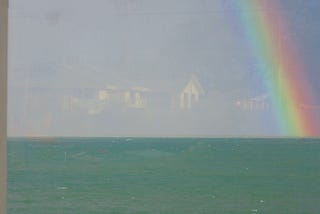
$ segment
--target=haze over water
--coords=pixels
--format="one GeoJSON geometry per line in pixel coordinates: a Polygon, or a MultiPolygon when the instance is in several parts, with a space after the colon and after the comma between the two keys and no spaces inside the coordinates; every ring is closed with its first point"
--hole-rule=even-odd
{"type": "MultiPolygon", "coordinates": [[[[218,0],[213,1],[201,0],[147,1],[107,0],[80,1],[70,0],[66,1],[32,0],[27,2],[20,0],[10,0],[9,80],[9,135],[14,136],[237,136],[284,136],[279,129],[271,100],[271,93],[264,87],[263,79],[259,75],[257,56],[245,35],[245,26],[239,22],[241,9],[237,8],[234,1],[218,0]]],[[[283,37],[292,40],[306,68],[304,72],[308,79],[308,84],[315,92],[319,90],[319,60],[317,60],[320,50],[318,46],[319,30],[317,26],[319,18],[319,1],[311,0],[302,3],[297,0],[280,0],[279,12],[290,30],[283,37]]],[[[313,102],[299,105],[319,105],[319,96],[316,92],[313,102]]]]}

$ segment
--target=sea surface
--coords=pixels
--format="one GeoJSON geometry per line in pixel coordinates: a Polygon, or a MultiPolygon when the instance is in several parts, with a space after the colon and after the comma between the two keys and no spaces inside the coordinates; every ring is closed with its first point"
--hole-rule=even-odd
{"type": "Polygon", "coordinates": [[[8,143],[8,214],[55,214],[134,213],[138,214],[151,213],[185,214],[208,213],[290,213],[305,214],[320,213],[320,139],[241,139],[141,138],[55,138],[51,139],[11,138],[8,143]]]}

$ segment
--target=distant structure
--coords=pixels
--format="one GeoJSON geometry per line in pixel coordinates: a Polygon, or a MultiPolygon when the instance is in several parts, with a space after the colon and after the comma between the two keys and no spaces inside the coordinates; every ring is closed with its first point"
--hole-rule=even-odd
{"type": "Polygon", "coordinates": [[[194,75],[185,86],[181,92],[180,93],[180,109],[190,109],[199,102],[201,95],[202,97],[205,93],[205,92],[202,86],[198,80],[194,75]]]}
{"type": "Polygon", "coordinates": [[[270,108],[270,103],[267,95],[261,95],[249,99],[239,100],[235,102],[236,107],[246,111],[260,111],[269,110],[270,108]]]}
{"type": "Polygon", "coordinates": [[[166,86],[153,86],[150,88],[144,86],[123,84],[119,86],[117,85],[109,85],[104,87],[77,89],[70,89],[68,94],[64,94],[62,100],[63,103],[62,108],[63,111],[69,111],[74,112],[79,110],[83,111],[83,110],[92,115],[100,113],[106,109],[113,108],[125,110],[126,109],[138,109],[143,110],[148,108],[150,110],[159,109],[168,109],[177,107],[181,110],[186,109],[191,109],[197,105],[202,97],[204,96],[205,92],[198,79],[193,75],[186,84],[182,85],[180,89],[177,85],[171,88],[166,86]]]}
{"type": "Polygon", "coordinates": [[[146,94],[150,93],[150,89],[142,87],[118,87],[113,85],[102,88],[98,88],[86,91],[84,91],[88,93],[79,93],[77,89],[76,89],[67,95],[63,95],[63,103],[62,107],[63,111],[72,111],[82,109],[86,109],[88,114],[97,114],[101,113],[105,109],[114,106],[115,108],[140,109],[144,109],[147,107],[147,103],[146,94]]]}
{"type": "Polygon", "coordinates": [[[98,93],[98,97],[100,101],[104,102],[108,102],[106,101],[110,100],[110,93],[106,90],[100,90],[98,93]]]}
{"type": "Polygon", "coordinates": [[[125,92],[124,93],[124,102],[126,106],[127,107],[131,108],[142,109],[146,108],[146,100],[147,99],[143,98],[142,93],[147,92],[148,90],[148,89],[140,87],[135,87],[125,92]]]}

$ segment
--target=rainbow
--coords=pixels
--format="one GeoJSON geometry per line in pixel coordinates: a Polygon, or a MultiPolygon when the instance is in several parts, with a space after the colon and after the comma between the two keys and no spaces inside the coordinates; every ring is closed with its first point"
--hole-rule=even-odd
{"type": "Polygon", "coordinates": [[[288,29],[277,5],[275,0],[236,0],[237,11],[240,11],[242,25],[244,25],[245,33],[257,58],[258,69],[263,81],[264,86],[268,92],[273,108],[273,112],[280,130],[281,135],[285,136],[302,137],[315,137],[320,136],[319,125],[314,114],[314,110],[303,108],[303,105],[307,105],[312,103],[314,97],[313,92],[309,87],[308,82],[305,75],[305,71],[303,63],[297,52],[293,42],[289,35],[288,29]]]}

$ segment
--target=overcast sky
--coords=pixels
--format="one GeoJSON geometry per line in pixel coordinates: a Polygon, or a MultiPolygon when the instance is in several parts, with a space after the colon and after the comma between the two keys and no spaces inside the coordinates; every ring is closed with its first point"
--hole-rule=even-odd
{"type": "MultiPolygon", "coordinates": [[[[182,136],[191,135],[195,136],[240,135],[279,135],[270,112],[242,112],[233,106],[235,102],[258,96],[268,96],[255,69],[254,54],[244,37],[238,34],[241,27],[239,9],[235,7],[235,0],[27,0],[10,0],[9,83],[9,135],[57,135],[116,136],[120,135],[159,136],[182,136]],[[180,90],[192,76],[196,76],[206,92],[206,97],[199,99],[204,101],[197,110],[182,113],[165,106],[152,110],[116,112],[106,108],[94,117],[80,110],[76,113],[65,112],[53,104],[48,104],[48,96],[52,96],[52,102],[58,102],[61,93],[68,88],[95,88],[100,89],[111,85],[119,87],[143,87],[175,93],[180,90]],[[59,95],[46,94],[44,88],[60,89],[59,95]],[[44,89],[42,94],[33,95],[34,91],[26,89],[35,87],[44,89]]],[[[319,57],[320,53],[319,39],[320,37],[319,18],[320,1],[316,0],[280,0],[280,11],[289,28],[287,36],[292,38],[306,68],[307,76],[314,91],[320,91],[319,57]]],[[[319,96],[314,100],[314,104],[319,103],[319,96]]]]}

